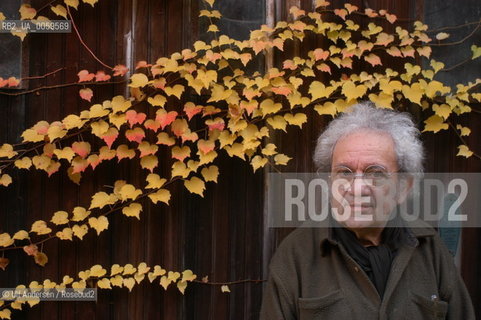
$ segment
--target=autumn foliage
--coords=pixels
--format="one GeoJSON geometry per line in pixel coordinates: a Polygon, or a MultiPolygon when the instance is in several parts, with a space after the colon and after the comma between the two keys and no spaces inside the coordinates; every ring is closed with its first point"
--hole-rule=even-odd
{"type": "MultiPolygon", "coordinates": [[[[314,109],[319,115],[334,117],[356,102],[369,99],[380,107],[398,109],[409,104],[431,113],[425,120],[423,131],[438,132],[452,127],[460,137],[459,156],[469,157],[474,155],[463,139],[471,131],[456,122],[460,115],[471,112],[470,103],[481,103],[480,79],[457,85],[455,89],[436,80],[436,74],[445,67],[442,62],[430,60],[431,50],[428,26],[417,20],[409,30],[396,25],[398,19],[384,10],[376,11],[369,9],[361,12],[356,6],[348,4],[341,8],[331,8],[329,2],[317,0],[316,12],[307,12],[295,7],[291,8],[292,22],[280,21],[274,26],[264,26],[252,32],[249,40],[241,41],[219,34],[215,21],[221,17],[221,12],[212,9],[214,0],[206,0],[206,9],[200,11],[200,17],[211,22],[208,30],[216,38],[209,43],[197,40],[193,47],[152,62],[140,61],[133,71],[121,64],[96,71],[78,70],[78,82],[86,84],[79,92],[79,97],[90,102],[95,95],[95,83],[128,78],[129,96],[116,96],[52,123],[42,121],[22,132],[23,143],[14,146],[5,142],[0,148],[0,185],[7,187],[14,182],[10,173],[14,170],[40,170],[49,176],[66,172],[73,183],[79,184],[83,173],[95,169],[100,163],[139,160],[139,164],[148,174],[144,185],[134,185],[125,180],[112,181],[113,189],[101,190],[91,195],[89,207],[75,207],[71,212],[63,211],[52,212],[50,221],[36,221],[18,232],[0,234],[0,250],[15,248],[22,250],[42,266],[48,263],[48,252],[40,252],[38,244],[47,241],[81,241],[88,232],[100,234],[109,228],[109,212],[118,211],[129,217],[141,219],[144,200],[161,205],[168,205],[171,195],[169,188],[174,182],[182,183],[189,192],[202,196],[208,184],[216,182],[219,173],[216,160],[222,152],[249,162],[255,171],[265,167],[286,165],[291,158],[279,152],[269,138],[275,130],[286,131],[293,126],[301,127],[310,120],[305,110],[314,109]],[[291,56],[278,67],[261,72],[248,72],[248,67],[256,57],[275,51],[283,51],[285,45],[302,42],[307,37],[316,37],[323,46],[310,48],[306,56],[291,56]],[[171,172],[163,177],[157,171],[160,152],[170,154],[171,172]],[[402,67],[393,67],[385,62],[394,60],[402,67]],[[367,21],[365,29],[358,24],[359,18],[367,21]],[[386,32],[382,25],[390,24],[393,32],[386,32]],[[429,67],[422,69],[421,61],[429,67]]],[[[67,275],[56,282],[48,279],[30,282],[29,288],[71,287],[81,289],[91,280],[99,288],[126,287],[130,290],[147,277],[150,282],[158,281],[165,290],[172,283],[183,293],[187,285],[197,277],[191,270],[176,272],[141,263],[136,265],[95,266],[71,276],[67,275]]],[[[70,19],[70,10],[82,10],[78,0],[66,0],[52,8],[52,17],[70,19]]],[[[10,319],[11,309],[21,309],[25,301],[13,301],[0,307],[0,319],[10,319]]],[[[42,19],[30,5],[22,5],[20,12],[22,19],[42,19]]],[[[15,87],[22,83],[20,78],[0,79],[0,87],[15,87]]],[[[10,268],[7,252],[0,260],[0,269],[10,268]]],[[[481,47],[472,46],[472,60],[481,57],[481,47]]],[[[450,35],[439,33],[435,36],[437,41],[446,41],[450,35]]],[[[95,5],[96,0],[83,0],[84,4],[95,5]]],[[[23,38],[29,35],[16,32],[15,36],[23,38]]],[[[31,307],[39,301],[26,301],[31,307]]]]}

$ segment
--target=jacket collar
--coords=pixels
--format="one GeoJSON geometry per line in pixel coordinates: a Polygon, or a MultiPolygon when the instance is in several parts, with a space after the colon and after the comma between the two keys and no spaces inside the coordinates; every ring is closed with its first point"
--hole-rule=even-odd
{"type": "MultiPolygon", "coordinates": [[[[414,220],[416,221],[405,222],[405,227],[408,232],[408,240],[407,245],[413,247],[417,247],[419,244],[419,239],[433,236],[437,233],[430,225],[423,221],[419,220],[414,220]]],[[[338,242],[333,238],[332,228],[327,224],[323,224],[325,225],[318,227],[316,232],[319,237],[321,255],[324,256],[328,254],[332,246],[337,246],[338,242]]]]}

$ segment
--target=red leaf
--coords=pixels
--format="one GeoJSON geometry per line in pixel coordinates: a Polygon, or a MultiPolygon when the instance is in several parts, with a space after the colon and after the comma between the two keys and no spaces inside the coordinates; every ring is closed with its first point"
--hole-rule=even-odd
{"type": "Polygon", "coordinates": [[[274,93],[286,96],[292,93],[292,90],[290,88],[286,87],[273,87],[272,90],[274,93]]]}
{"type": "Polygon", "coordinates": [[[8,84],[8,80],[6,79],[4,79],[0,77],[0,88],[3,87],[4,87],[8,84]]]}
{"type": "Polygon", "coordinates": [[[90,73],[86,70],[81,70],[78,74],[79,79],[78,82],[86,82],[91,81],[95,78],[95,74],[91,73],[90,73]]]}
{"type": "Polygon", "coordinates": [[[125,134],[126,138],[130,141],[134,141],[138,143],[140,143],[145,137],[145,132],[139,127],[137,127],[131,130],[127,130],[125,134]]]}
{"type": "Polygon", "coordinates": [[[81,89],[79,92],[80,97],[85,100],[91,102],[91,98],[93,97],[93,91],[89,88],[83,88],[85,89],[81,89]]]}

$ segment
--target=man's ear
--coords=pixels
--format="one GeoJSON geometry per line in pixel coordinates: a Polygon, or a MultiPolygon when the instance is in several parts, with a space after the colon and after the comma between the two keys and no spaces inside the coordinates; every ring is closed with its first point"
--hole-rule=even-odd
{"type": "Polygon", "coordinates": [[[400,181],[399,182],[399,188],[398,197],[397,201],[398,205],[403,203],[406,199],[412,190],[414,182],[414,177],[410,175],[405,175],[407,176],[402,176],[400,181]]]}

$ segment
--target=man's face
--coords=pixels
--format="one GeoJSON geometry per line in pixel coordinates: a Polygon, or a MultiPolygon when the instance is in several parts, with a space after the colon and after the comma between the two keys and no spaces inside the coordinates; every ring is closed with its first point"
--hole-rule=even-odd
{"type": "Polygon", "coordinates": [[[331,183],[332,187],[331,204],[336,220],[349,229],[356,229],[370,227],[384,227],[391,211],[399,201],[398,193],[396,189],[398,166],[392,138],[386,133],[365,130],[350,134],[338,140],[333,151],[331,173],[331,183]]]}

